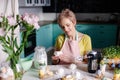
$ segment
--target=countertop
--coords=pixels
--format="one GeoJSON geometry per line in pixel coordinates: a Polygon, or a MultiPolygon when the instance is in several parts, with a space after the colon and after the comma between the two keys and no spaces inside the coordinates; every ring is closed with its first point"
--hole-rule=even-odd
{"type": "MultiPolygon", "coordinates": [[[[58,80],[60,78],[59,74],[56,74],[58,70],[62,68],[63,70],[64,68],[64,75],[68,75],[71,74],[71,73],[73,70],[70,69],[70,65],[48,65],[50,71],[52,71],[54,75],[52,76],[50,76],[44,79],[45,80],[58,80]]],[[[77,65],[77,67],[74,71],[75,72],[79,72],[80,73],[80,77],[81,79],[79,80],[84,80],[82,79],[87,80],[102,80],[97,78],[96,77],[96,73],[92,74],[94,73],[88,73],[87,68],[87,64],[83,64],[81,65],[77,65]]],[[[33,69],[31,69],[24,74],[22,78],[22,80],[42,80],[39,78],[39,74],[38,70],[31,68],[33,69]]],[[[104,74],[105,77],[110,79],[111,80],[112,80],[113,76],[113,70],[106,69],[105,76],[104,74]]]]}
{"type": "MultiPolygon", "coordinates": [[[[83,23],[90,24],[117,24],[117,22],[111,21],[88,21],[90,20],[85,21],[87,20],[83,21],[78,20],[77,23],[78,24],[85,24],[83,23]]],[[[39,21],[39,25],[41,26],[54,23],[57,23],[57,21],[39,21]]]]}
{"type": "MultiPolygon", "coordinates": [[[[77,23],[78,24],[118,24],[116,22],[112,21],[88,21],[90,20],[86,21],[87,20],[83,21],[78,20],[77,23]]],[[[55,21],[50,20],[48,21],[39,21],[39,24],[41,27],[48,24],[56,24],[57,23],[56,19],[55,21]]],[[[24,31],[26,29],[22,28],[21,29],[20,31],[24,31]]]]}

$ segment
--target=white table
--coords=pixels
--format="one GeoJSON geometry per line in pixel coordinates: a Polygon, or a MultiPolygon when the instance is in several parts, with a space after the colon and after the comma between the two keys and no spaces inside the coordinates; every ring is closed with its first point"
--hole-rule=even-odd
{"type": "MultiPolygon", "coordinates": [[[[87,72],[87,64],[79,64],[81,65],[77,65],[77,69],[74,71],[79,71],[81,73],[81,77],[86,78],[85,80],[100,80],[95,77],[96,75],[97,74],[92,74],[87,72]]],[[[54,72],[55,75],[46,79],[43,80],[57,80],[58,79],[58,75],[56,74],[55,73],[58,69],[63,68],[65,70],[65,74],[70,74],[72,70],[69,69],[69,65],[48,65],[50,69],[50,70],[54,72]]],[[[22,78],[22,80],[40,80],[39,76],[38,75],[38,70],[35,69],[31,69],[25,73],[24,74],[22,78]]],[[[111,78],[112,80],[113,75],[113,71],[111,71],[107,69],[105,73],[105,77],[111,78]]]]}

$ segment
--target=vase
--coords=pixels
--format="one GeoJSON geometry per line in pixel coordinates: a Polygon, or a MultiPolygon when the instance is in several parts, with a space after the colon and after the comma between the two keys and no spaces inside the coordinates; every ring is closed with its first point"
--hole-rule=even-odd
{"type": "Polygon", "coordinates": [[[120,74],[115,74],[114,72],[113,79],[114,80],[120,80],[120,74]]]}
{"type": "MultiPolygon", "coordinates": [[[[21,80],[23,73],[23,69],[20,63],[19,57],[18,60],[13,62],[11,62],[11,67],[13,71],[15,80],[21,80]]],[[[12,61],[12,60],[11,59],[11,61],[12,61]]]]}

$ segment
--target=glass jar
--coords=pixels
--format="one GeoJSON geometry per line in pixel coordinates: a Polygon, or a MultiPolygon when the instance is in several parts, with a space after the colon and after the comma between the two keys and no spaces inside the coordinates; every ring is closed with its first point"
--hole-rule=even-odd
{"type": "Polygon", "coordinates": [[[34,58],[33,56],[34,63],[34,67],[37,69],[42,69],[43,70],[44,69],[45,70],[47,66],[47,55],[44,47],[40,46],[37,46],[35,49],[34,58]]]}

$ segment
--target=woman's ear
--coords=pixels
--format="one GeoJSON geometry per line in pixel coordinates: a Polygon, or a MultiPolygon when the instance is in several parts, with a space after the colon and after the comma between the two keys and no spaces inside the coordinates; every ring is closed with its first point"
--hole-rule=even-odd
{"type": "Polygon", "coordinates": [[[72,21],[73,24],[76,25],[76,19],[73,18],[72,21]]]}
{"type": "Polygon", "coordinates": [[[73,21],[74,27],[76,24],[76,20],[73,21]]]}

